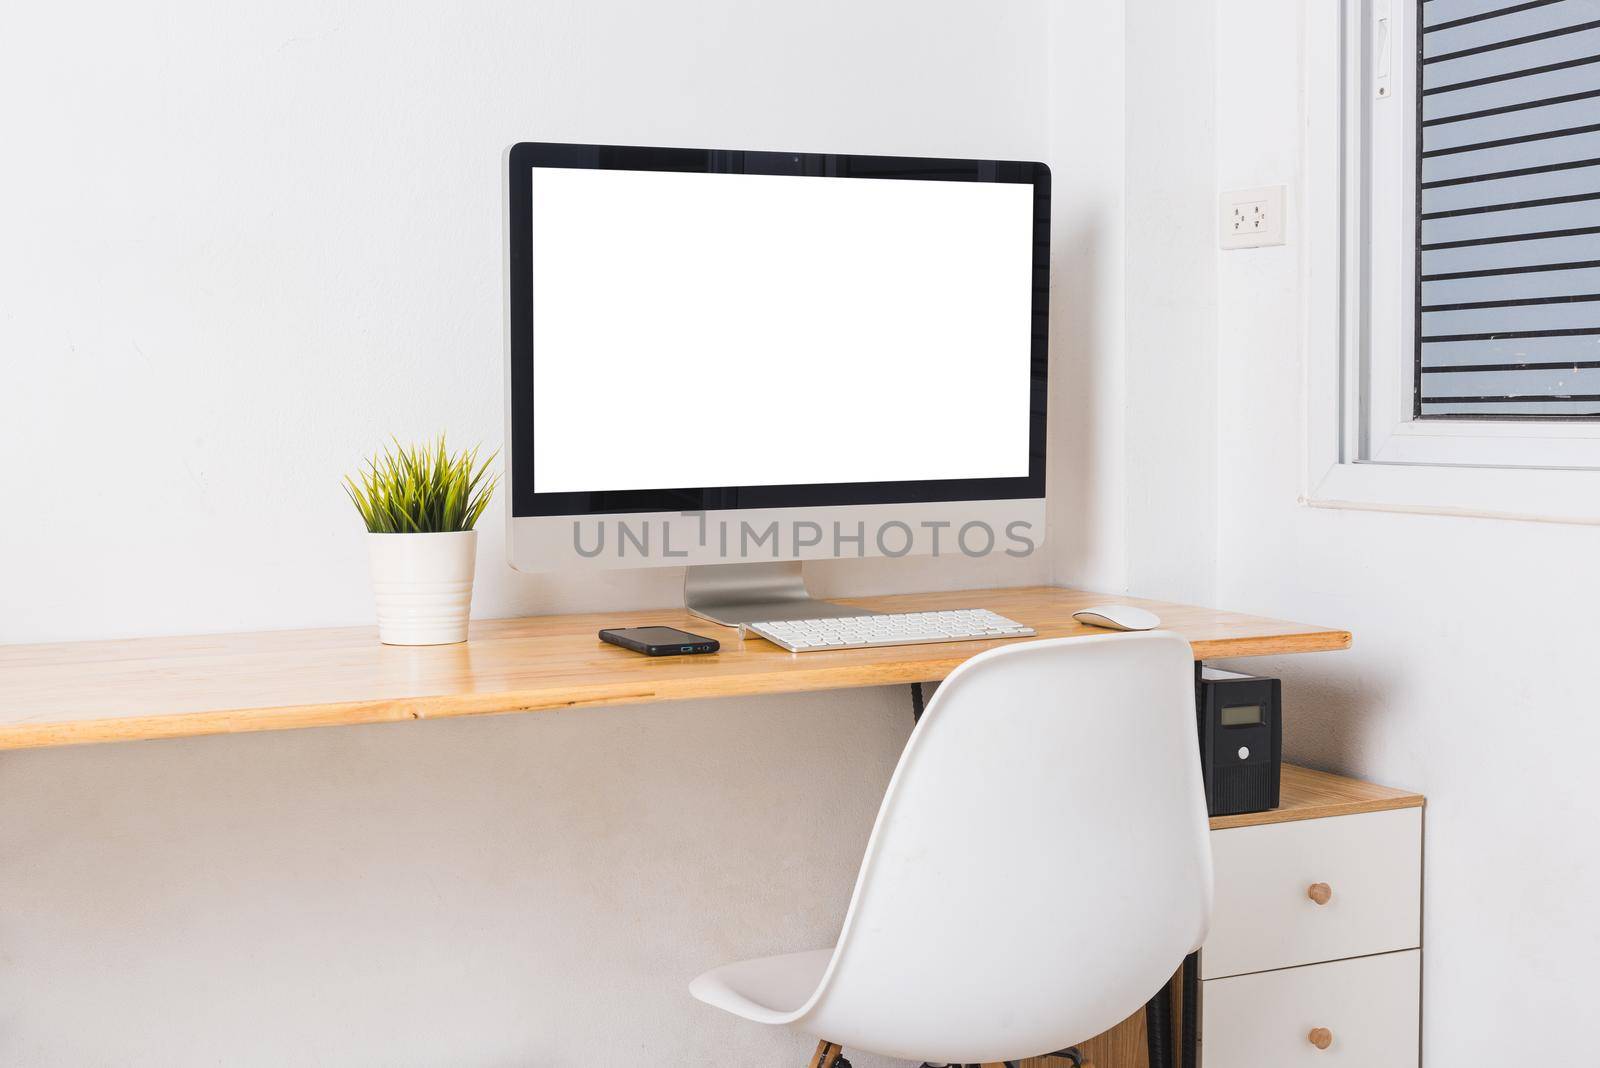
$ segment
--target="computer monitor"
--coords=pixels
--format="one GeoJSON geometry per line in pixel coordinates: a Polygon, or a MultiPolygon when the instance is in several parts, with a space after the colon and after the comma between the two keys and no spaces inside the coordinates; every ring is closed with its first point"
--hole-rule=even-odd
{"type": "Polygon", "coordinates": [[[688,607],[722,623],[860,613],[808,598],[799,562],[830,557],[1027,554],[1042,544],[1044,525],[1050,174],[1046,164],[1030,162],[535,143],[519,143],[506,151],[508,556],[519,570],[685,566],[688,607]]]}

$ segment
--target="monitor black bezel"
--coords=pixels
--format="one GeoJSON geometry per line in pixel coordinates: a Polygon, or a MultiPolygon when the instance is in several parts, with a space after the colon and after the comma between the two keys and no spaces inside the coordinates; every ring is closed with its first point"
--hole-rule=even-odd
{"type": "Polygon", "coordinates": [[[512,515],[530,517],[1032,499],[1045,498],[1045,449],[1048,346],[1050,168],[1037,162],[523,142],[508,150],[508,290],[510,425],[508,445],[512,515]],[[1024,477],[874,482],[538,493],[533,486],[533,410],[531,174],[534,167],[545,167],[812,176],[837,178],[999,182],[1034,186],[1031,324],[1031,376],[1028,474],[1024,477]]]}

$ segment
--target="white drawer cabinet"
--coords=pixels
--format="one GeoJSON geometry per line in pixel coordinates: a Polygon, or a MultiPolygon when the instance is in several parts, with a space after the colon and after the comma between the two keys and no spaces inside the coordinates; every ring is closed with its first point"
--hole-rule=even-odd
{"type": "Polygon", "coordinates": [[[1203,986],[1201,1046],[1203,1065],[1212,1068],[1417,1068],[1419,1053],[1419,951],[1413,950],[1209,981],[1203,986]],[[1326,1042],[1326,1049],[1312,1042],[1314,1030],[1318,1042],[1326,1042]]]}
{"type": "Polygon", "coordinates": [[[1422,808],[1406,808],[1213,830],[1216,885],[1213,923],[1200,956],[1200,1049],[1202,1068],[1288,1068],[1344,1065],[1350,1068],[1417,1068],[1419,1055],[1422,808]]]}
{"type": "Polygon", "coordinates": [[[1421,809],[1398,810],[1216,831],[1212,835],[1215,870],[1215,901],[1212,925],[1202,955],[1202,978],[1209,979],[1417,947],[1420,943],[1421,809]]]}

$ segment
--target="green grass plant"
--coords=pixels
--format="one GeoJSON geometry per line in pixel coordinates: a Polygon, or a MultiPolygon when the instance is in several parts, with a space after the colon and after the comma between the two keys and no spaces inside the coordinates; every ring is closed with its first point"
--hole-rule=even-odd
{"type": "Polygon", "coordinates": [[[396,438],[381,453],[368,459],[365,468],[345,478],[344,488],[364,520],[369,533],[419,533],[471,531],[491,499],[501,476],[488,474],[497,452],[480,461],[478,447],[451,453],[442,434],[434,442],[402,446],[396,438]]]}

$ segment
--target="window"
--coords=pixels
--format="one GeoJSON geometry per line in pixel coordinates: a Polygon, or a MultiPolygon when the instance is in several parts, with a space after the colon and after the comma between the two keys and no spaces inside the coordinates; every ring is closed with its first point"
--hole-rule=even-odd
{"type": "Polygon", "coordinates": [[[1307,133],[1304,213],[1308,428],[1306,503],[1600,523],[1600,0],[1306,0],[1307,133]]]}
{"type": "Polygon", "coordinates": [[[1420,0],[1418,219],[1419,302],[1416,319],[1414,417],[1426,419],[1592,419],[1600,417],[1600,0],[1420,0]]]}

